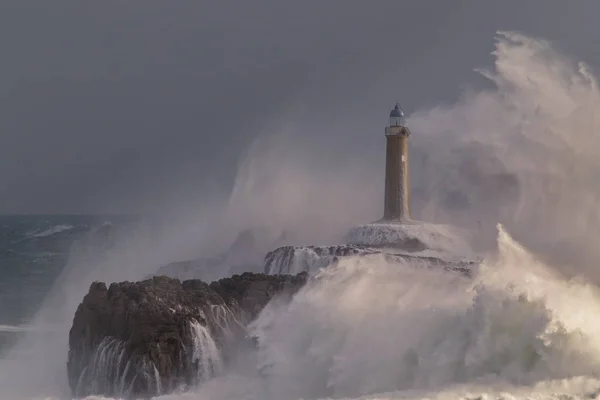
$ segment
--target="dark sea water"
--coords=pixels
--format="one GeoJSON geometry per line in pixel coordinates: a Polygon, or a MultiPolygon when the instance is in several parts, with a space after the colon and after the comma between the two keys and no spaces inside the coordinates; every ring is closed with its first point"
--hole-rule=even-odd
{"type": "Polygon", "coordinates": [[[71,248],[80,241],[91,235],[95,237],[103,237],[117,226],[131,223],[136,218],[128,216],[115,216],[31,215],[24,216],[12,215],[0,216],[0,357],[27,328],[29,322],[52,287],[55,281],[68,261],[71,248]]]}

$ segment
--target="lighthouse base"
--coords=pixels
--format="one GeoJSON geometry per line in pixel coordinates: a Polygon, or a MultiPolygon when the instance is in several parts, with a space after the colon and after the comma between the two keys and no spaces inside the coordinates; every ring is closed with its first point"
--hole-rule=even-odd
{"type": "Polygon", "coordinates": [[[357,226],[349,230],[346,237],[346,244],[365,246],[379,248],[391,248],[413,253],[422,253],[426,252],[441,253],[448,257],[471,258],[473,252],[469,243],[469,233],[451,225],[435,224],[413,220],[402,220],[398,221],[381,221],[357,226]]]}

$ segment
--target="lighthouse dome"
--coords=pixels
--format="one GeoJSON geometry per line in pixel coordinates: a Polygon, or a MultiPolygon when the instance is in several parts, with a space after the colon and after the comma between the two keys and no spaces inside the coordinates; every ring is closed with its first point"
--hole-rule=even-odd
{"type": "Polygon", "coordinates": [[[399,104],[396,104],[394,108],[391,110],[390,114],[390,118],[400,118],[404,117],[404,113],[402,109],[400,108],[399,104]]]}
{"type": "Polygon", "coordinates": [[[397,103],[393,109],[390,112],[389,119],[390,117],[390,126],[399,126],[403,125],[404,121],[404,113],[399,104],[397,103]]]}

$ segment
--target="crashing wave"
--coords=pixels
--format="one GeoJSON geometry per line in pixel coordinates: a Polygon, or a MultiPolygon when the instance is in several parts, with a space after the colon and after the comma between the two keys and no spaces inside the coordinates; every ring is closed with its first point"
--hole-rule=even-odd
{"type": "Polygon", "coordinates": [[[487,379],[512,385],[530,385],[544,379],[571,379],[578,376],[596,376],[600,360],[600,330],[593,321],[600,308],[600,294],[596,288],[585,283],[569,282],[554,273],[520,246],[501,229],[499,237],[499,256],[485,261],[472,279],[466,279],[459,274],[447,274],[435,269],[414,268],[409,260],[401,264],[388,262],[382,255],[369,257],[346,257],[333,266],[322,270],[293,299],[290,305],[269,305],[251,326],[259,346],[259,365],[272,398],[355,398],[372,394],[376,398],[385,398],[384,392],[435,389],[487,379]]]}

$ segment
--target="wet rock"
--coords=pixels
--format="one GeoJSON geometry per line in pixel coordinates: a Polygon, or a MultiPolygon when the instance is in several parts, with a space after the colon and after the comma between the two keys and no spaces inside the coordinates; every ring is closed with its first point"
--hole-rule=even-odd
{"type": "Polygon", "coordinates": [[[219,373],[228,360],[228,349],[245,337],[245,327],[273,297],[294,293],[306,283],[307,274],[274,276],[261,274],[245,273],[208,284],[200,280],[181,281],[164,276],[155,277],[139,282],[112,283],[108,288],[103,282],[94,282],[76,311],[69,335],[69,350],[67,367],[70,386],[75,397],[94,395],[136,397],[149,397],[193,386],[219,373]]]}

